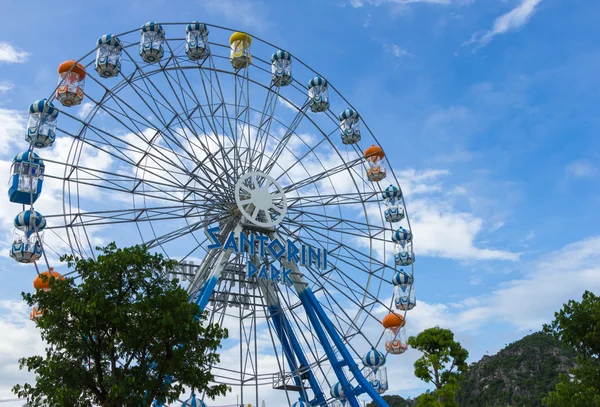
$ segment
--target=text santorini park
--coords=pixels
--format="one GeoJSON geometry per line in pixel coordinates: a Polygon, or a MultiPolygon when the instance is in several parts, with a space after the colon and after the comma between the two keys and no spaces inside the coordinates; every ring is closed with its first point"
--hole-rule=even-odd
{"type": "Polygon", "coordinates": [[[219,241],[220,227],[214,227],[206,230],[208,238],[212,243],[206,249],[211,250],[219,249],[230,250],[236,253],[247,252],[250,256],[257,255],[266,261],[259,268],[249,259],[246,264],[247,280],[255,276],[268,281],[282,283],[288,286],[293,284],[290,276],[293,270],[283,263],[290,265],[294,263],[301,266],[313,266],[324,271],[327,267],[327,251],[321,248],[315,248],[309,245],[301,244],[296,244],[289,239],[284,242],[277,238],[270,240],[269,236],[239,233],[239,240],[234,232],[230,232],[223,244],[219,241]],[[268,257],[281,261],[280,268],[273,264],[268,262],[268,257]]]}

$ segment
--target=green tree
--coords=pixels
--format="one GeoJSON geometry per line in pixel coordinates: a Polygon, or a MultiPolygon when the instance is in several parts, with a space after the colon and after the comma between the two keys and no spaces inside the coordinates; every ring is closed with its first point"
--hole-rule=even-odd
{"type": "MultiPolygon", "coordinates": [[[[381,397],[385,400],[389,407],[409,407],[413,405],[411,399],[404,399],[403,397],[396,395],[384,395],[381,397]]],[[[367,407],[377,407],[376,403],[373,401],[369,403],[368,402],[367,407]]]]}
{"type": "Polygon", "coordinates": [[[176,262],[164,259],[161,254],[151,254],[144,245],[120,249],[113,242],[106,247],[97,249],[103,253],[96,259],[79,259],[69,255],[61,258],[82,277],[78,282],[71,278],[50,280],[50,290],[21,295],[30,306],[36,305],[44,313],[37,324],[42,338],[47,344],[45,357],[37,356],[20,359],[20,367],[35,372],[36,384],[15,385],[12,391],[20,397],[26,397],[29,405],[36,407],[44,405],[78,407],[97,405],[104,407],[147,406],[154,400],[166,403],[174,402],[186,386],[205,392],[210,397],[226,394],[228,388],[224,385],[210,385],[213,379],[209,366],[219,361],[220,340],[227,337],[227,331],[214,324],[206,324],[207,314],[201,314],[198,305],[188,302],[188,294],[166,275],[173,270],[176,262]]]}
{"type": "Polygon", "coordinates": [[[416,407],[458,407],[459,405],[456,399],[456,395],[460,388],[456,377],[451,377],[448,382],[443,385],[439,388],[432,392],[426,392],[418,397],[416,407]]]}
{"type": "Polygon", "coordinates": [[[417,335],[409,338],[408,345],[424,353],[414,364],[414,375],[428,383],[433,383],[437,389],[432,393],[427,393],[419,397],[418,406],[423,407],[436,407],[440,406],[451,407],[458,406],[455,400],[455,395],[459,388],[458,381],[459,374],[465,372],[468,367],[466,360],[468,356],[468,351],[462,347],[460,343],[454,340],[454,335],[452,331],[437,326],[425,330],[417,335]]]}
{"type": "Polygon", "coordinates": [[[559,382],[556,386],[555,391],[551,393],[542,401],[550,407],[590,407],[600,405],[600,298],[589,291],[585,291],[581,302],[571,300],[564,304],[562,309],[555,313],[555,319],[549,324],[544,324],[544,331],[550,333],[565,345],[575,350],[579,355],[577,359],[578,366],[572,370],[572,378],[567,375],[561,375],[559,382]]]}
{"type": "Polygon", "coordinates": [[[543,398],[542,402],[549,407],[594,407],[600,405],[600,398],[596,388],[593,383],[580,382],[580,380],[565,374],[561,374],[559,382],[556,386],[555,391],[549,393],[547,397],[543,398]]]}

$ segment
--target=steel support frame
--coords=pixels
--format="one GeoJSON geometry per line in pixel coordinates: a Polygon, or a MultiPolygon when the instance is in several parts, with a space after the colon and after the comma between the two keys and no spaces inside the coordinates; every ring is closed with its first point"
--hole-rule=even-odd
{"type": "Polygon", "coordinates": [[[367,393],[378,407],[390,407],[382,397],[373,387],[364,376],[345,345],[342,340],[339,334],[321,306],[313,292],[309,287],[304,287],[304,289],[298,293],[300,299],[315,330],[321,344],[325,350],[330,360],[333,369],[344,391],[345,398],[352,407],[360,407],[357,397],[362,394],[367,393]],[[343,366],[347,366],[350,372],[358,384],[355,388],[351,386],[343,371],[343,366]],[[330,338],[340,354],[341,360],[338,360],[329,340],[330,338]]]}
{"type": "MultiPolygon", "coordinates": [[[[282,258],[281,261],[284,266],[292,270],[291,278],[295,289],[319,340],[344,391],[345,398],[351,407],[361,407],[357,397],[361,394],[367,393],[378,407],[389,407],[385,401],[367,380],[362,373],[359,367],[355,362],[336,329],[312,291],[304,280],[297,263],[289,262],[282,258]],[[343,370],[346,365],[358,384],[357,387],[352,387],[343,370]],[[341,357],[340,361],[330,343],[335,345],[341,357]]],[[[272,240],[280,237],[275,231],[269,235],[272,240]]]]}
{"type": "MultiPolygon", "coordinates": [[[[269,312],[276,329],[276,333],[282,345],[292,372],[297,372],[301,374],[299,370],[295,359],[294,354],[301,366],[305,366],[308,370],[308,380],[314,395],[314,400],[310,401],[306,399],[306,394],[300,393],[300,397],[303,401],[308,402],[314,406],[327,406],[326,399],[318,382],[312,371],[309,367],[309,363],[305,356],[297,339],[293,333],[291,326],[280,305],[275,306],[269,306],[269,312]]],[[[294,378],[297,386],[303,387],[300,380],[297,376],[294,378]]]]}
{"type": "MultiPolygon", "coordinates": [[[[318,338],[344,391],[345,398],[351,407],[361,407],[358,399],[359,395],[367,393],[378,407],[389,407],[383,398],[373,387],[364,376],[348,350],[339,334],[312,291],[302,277],[297,264],[288,262],[281,258],[282,264],[293,271],[291,275],[294,287],[318,338]],[[356,381],[358,386],[353,387],[343,371],[345,365],[356,381]],[[337,357],[332,343],[337,350],[341,359],[337,357]]],[[[277,335],[284,349],[284,353],[292,371],[298,371],[298,367],[294,356],[298,358],[299,363],[308,367],[308,362],[293,331],[280,306],[267,296],[268,309],[276,330],[277,335]]],[[[193,297],[193,301],[199,305],[201,312],[205,309],[223,270],[233,251],[231,249],[222,251],[208,278],[193,297]]],[[[325,397],[311,369],[309,369],[309,382],[315,396],[312,405],[326,406],[325,397]]],[[[235,228],[235,232],[238,237],[243,225],[238,224],[235,228]]],[[[276,232],[269,233],[271,239],[280,238],[276,232]]],[[[300,399],[307,397],[300,392],[300,399]]]]}

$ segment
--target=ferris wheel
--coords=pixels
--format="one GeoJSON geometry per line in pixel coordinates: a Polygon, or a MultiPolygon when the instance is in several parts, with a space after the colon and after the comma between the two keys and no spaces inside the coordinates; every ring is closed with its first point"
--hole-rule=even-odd
{"type": "MultiPolygon", "coordinates": [[[[32,263],[38,273],[60,275],[51,268],[58,253],[67,249],[79,257],[95,257],[95,245],[108,240],[125,245],[140,243],[179,261],[178,275],[193,301],[210,314],[210,321],[229,327],[230,338],[224,341],[220,364],[211,367],[216,382],[229,384],[244,402],[259,402],[261,391],[280,391],[294,406],[358,405],[363,395],[386,407],[380,395],[389,388],[385,360],[406,351],[406,312],[415,306],[412,234],[403,195],[385,152],[358,113],[327,80],[287,51],[248,34],[204,23],[145,23],[142,28],[99,38],[94,49],[78,60],[68,60],[58,67],[58,85],[48,97],[30,104],[26,138],[31,148],[15,156],[11,171],[9,199],[23,208],[14,218],[15,230],[10,256],[21,263],[32,263]],[[62,200],[37,200],[46,193],[59,195],[62,200]]],[[[188,405],[202,404],[202,395],[192,395],[188,405]]],[[[33,309],[31,319],[43,318],[42,310],[33,309]]],[[[36,280],[36,289],[48,288],[36,280]]]]}

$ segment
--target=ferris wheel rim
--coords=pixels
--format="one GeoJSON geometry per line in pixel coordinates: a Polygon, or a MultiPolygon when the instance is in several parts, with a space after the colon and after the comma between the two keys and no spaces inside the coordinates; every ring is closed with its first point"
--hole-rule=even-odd
{"type": "MultiPolygon", "coordinates": [[[[71,227],[67,226],[67,215],[68,213],[66,209],[65,188],[69,190],[68,196],[70,202],[71,196],[70,190],[71,186],[71,182],[67,182],[66,174],[68,169],[68,165],[65,165],[65,169],[64,171],[65,177],[63,181],[63,211],[65,224],[65,228],[67,231],[67,235],[69,239],[69,242],[71,242],[71,233],[68,232],[73,232],[72,238],[74,243],[69,243],[72,248],[76,246],[79,247],[79,253],[83,252],[88,249],[83,249],[79,246],[88,246],[92,256],[94,255],[94,251],[92,248],[92,244],[85,225],[82,225],[79,230],[79,231],[83,230],[83,234],[85,237],[86,242],[79,242],[83,239],[78,239],[73,230],[75,227],[71,227]],[[68,188],[64,185],[68,183],[68,188]]],[[[313,128],[315,128],[319,130],[339,157],[343,162],[342,152],[335,143],[333,143],[330,137],[332,133],[328,133],[329,135],[325,137],[326,131],[321,130],[320,126],[316,124],[305,112],[304,114],[305,118],[309,118],[309,120],[312,124],[313,128]]],[[[85,145],[81,139],[73,138],[68,156],[71,156],[71,150],[75,149],[73,153],[74,161],[76,157],[78,167],[81,156],[82,151],[85,145]],[[75,144],[76,142],[81,142],[76,147],[75,144]]],[[[87,128],[87,123],[91,123],[98,112],[99,105],[95,105],[93,110],[88,117],[84,118],[83,121],[77,120],[83,123],[82,131],[87,128]]],[[[401,188],[394,173],[393,166],[390,165],[388,156],[384,158],[388,165],[388,174],[391,174],[399,189],[401,188]]],[[[366,295],[363,298],[361,306],[359,307],[359,311],[352,322],[352,323],[356,322],[354,320],[358,319],[360,312],[362,312],[365,307],[366,295]]],[[[77,181],[76,185],[77,191],[75,195],[77,198],[77,202],[76,204],[77,208],[81,208],[80,202],[80,198],[79,189],[80,185],[77,181]]],[[[338,96],[347,103],[348,106],[353,107],[331,84],[329,84],[330,88],[334,90],[337,95],[338,96]]],[[[320,76],[318,73],[298,59],[294,55],[295,61],[297,61],[310,71],[320,76]]],[[[364,202],[362,202],[363,211],[365,216],[367,226],[369,223],[369,216],[364,202]]],[[[367,123],[363,120],[362,122],[364,127],[368,130],[370,136],[376,141],[377,141],[375,134],[369,130],[367,123]]],[[[385,267],[381,267],[381,277],[378,279],[380,287],[383,282],[383,276],[385,271],[385,267]]],[[[373,259],[373,241],[370,241],[369,245],[369,249],[370,253],[369,257],[373,259]]],[[[140,238],[144,239],[138,223],[134,222],[140,234],[140,238]]],[[[229,31],[233,31],[232,29],[228,29],[223,27],[207,24],[210,27],[221,28],[229,31]]],[[[275,48],[278,48],[273,45],[256,37],[254,38],[275,48]]],[[[118,35],[124,35],[138,31],[138,29],[135,29],[118,35]]],[[[127,44],[127,48],[134,47],[140,43],[133,43],[127,44]]],[[[179,24],[183,25],[188,23],[162,23],[165,25],[175,25],[179,24]]],[[[368,293],[368,287],[371,282],[372,276],[373,275],[369,275],[368,279],[367,288],[368,293]]],[[[354,185],[356,190],[360,191],[356,183],[357,181],[353,178],[354,185]]],[[[405,211],[409,229],[410,231],[410,223],[408,219],[408,213],[409,212],[405,211]]],[[[80,60],[82,60],[93,54],[94,50],[89,53],[80,60]]],[[[126,83],[124,78],[120,85],[126,88],[126,83]]],[[[379,187],[379,191],[374,191],[375,194],[380,194],[382,189],[378,183],[379,187]]],[[[406,206],[403,195],[402,197],[402,204],[405,208],[406,206]]],[[[278,86],[277,94],[277,98],[283,97],[279,95],[279,88],[278,86]]],[[[333,114],[330,107],[328,110],[328,114],[333,114]]],[[[377,342],[378,345],[381,340],[383,334],[382,334],[377,342]]],[[[158,69],[156,73],[163,72],[163,69],[158,69]]],[[[230,72],[224,71],[220,73],[232,74],[230,72]]],[[[398,266],[394,265],[393,269],[396,270],[398,266]]],[[[60,109],[61,113],[64,113],[64,109],[60,109]]],[[[350,170],[347,166],[346,171],[350,172],[350,170]]],[[[169,39],[165,38],[167,45],[169,39]]],[[[294,105],[299,112],[300,110],[298,107],[294,105]]],[[[387,308],[392,309],[392,304],[387,308]]],[[[135,205],[135,196],[133,196],[134,200],[134,207],[135,205]]],[[[300,85],[301,87],[305,89],[304,85],[300,85]]],[[[412,254],[412,244],[410,248],[412,254]]],[[[366,319],[362,321],[364,325],[366,319]]],[[[374,302],[371,307],[375,306],[374,302]]],[[[412,272],[412,266],[411,264],[411,274],[412,272]]],[[[85,133],[83,137],[85,140],[85,133]]],[[[355,151],[357,149],[353,147],[355,151]]],[[[147,198],[144,196],[144,200],[147,198]]],[[[69,206],[71,207],[71,205],[69,202],[69,206]]],[[[381,209],[380,211],[379,211],[381,216],[381,209]]],[[[406,311],[404,313],[406,316],[406,311]]],[[[136,169],[139,170],[139,167],[136,169]]],[[[92,64],[90,63],[88,66],[92,64]]],[[[131,60],[135,61],[134,59],[131,60]]],[[[290,101],[287,102],[291,103],[290,101]]],[[[334,189],[335,192],[335,186],[334,189]]]]}

